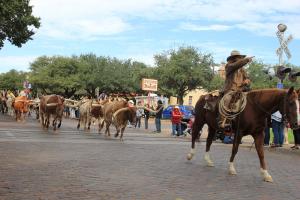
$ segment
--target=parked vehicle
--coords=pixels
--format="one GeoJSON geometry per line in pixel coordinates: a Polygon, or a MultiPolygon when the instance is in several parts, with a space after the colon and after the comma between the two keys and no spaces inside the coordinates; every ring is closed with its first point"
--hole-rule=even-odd
{"type": "MultiPolygon", "coordinates": [[[[194,112],[194,108],[193,106],[183,105],[179,105],[179,108],[180,110],[183,114],[183,120],[189,120],[193,114],[194,112]]],[[[170,105],[165,109],[163,111],[162,118],[165,119],[169,119],[171,118],[171,114],[172,110],[175,105],[170,105]]]]}

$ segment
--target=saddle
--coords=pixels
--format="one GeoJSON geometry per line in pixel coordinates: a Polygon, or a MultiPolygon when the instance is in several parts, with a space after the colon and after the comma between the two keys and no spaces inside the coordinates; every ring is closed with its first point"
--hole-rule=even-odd
{"type": "Polygon", "coordinates": [[[204,109],[211,111],[215,111],[217,105],[219,101],[219,98],[220,94],[218,90],[214,90],[216,91],[213,91],[205,95],[205,102],[204,109]]]}

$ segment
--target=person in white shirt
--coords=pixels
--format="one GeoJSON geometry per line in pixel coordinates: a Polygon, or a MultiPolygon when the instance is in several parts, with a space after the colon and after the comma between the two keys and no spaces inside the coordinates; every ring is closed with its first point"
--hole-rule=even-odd
{"type": "Polygon", "coordinates": [[[282,147],[284,140],[284,125],[282,117],[282,113],[281,115],[280,111],[277,111],[271,115],[271,120],[272,128],[274,136],[274,144],[270,147],[282,147]]]}

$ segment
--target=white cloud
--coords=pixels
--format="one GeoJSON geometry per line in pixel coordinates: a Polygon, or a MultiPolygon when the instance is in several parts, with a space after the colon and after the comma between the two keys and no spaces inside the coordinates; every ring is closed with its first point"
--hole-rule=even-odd
{"type": "Polygon", "coordinates": [[[238,27],[246,30],[256,32],[262,30],[264,35],[269,35],[272,28],[269,24],[276,24],[280,22],[289,23],[293,29],[299,30],[300,24],[296,21],[300,19],[300,0],[290,0],[286,1],[278,0],[246,0],[241,2],[240,0],[229,0],[225,1],[213,0],[188,0],[184,1],[180,0],[146,0],[142,1],[138,0],[128,0],[124,1],[116,0],[83,0],[32,0],[31,2],[34,6],[34,14],[42,17],[42,27],[37,33],[56,38],[67,39],[86,39],[118,34],[133,28],[134,19],[157,20],[208,20],[212,22],[212,25],[202,26],[197,26],[185,23],[180,25],[182,29],[198,31],[213,30],[221,31],[230,29],[230,26],[221,24],[225,22],[234,25],[238,24],[238,27]],[[268,27],[270,31],[263,31],[267,29],[268,27]]]}
{"type": "Polygon", "coordinates": [[[111,35],[115,35],[135,28],[135,19],[154,20],[186,20],[207,20],[213,25],[201,26],[195,26],[192,24],[181,24],[181,28],[188,30],[200,31],[211,30],[222,31],[230,29],[234,24],[239,28],[258,33],[258,34],[269,35],[274,33],[272,24],[277,24],[281,22],[289,24],[294,29],[295,35],[300,35],[300,16],[299,12],[300,8],[300,0],[247,0],[243,1],[237,0],[229,0],[225,1],[213,0],[188,0],[184,1],[180,0],[147,0],[143,1],[137,0],[128,0],[124,1],[116,0],[84,0],[86,1],[78,0],[32,0],[34,14],[42,18],[42,27],[37,33],[55,38],[84,39],[88,39],[111,35]],[[222,24],[226,24],[230,23],[230,26],[222,24]]]}
{"type": "Polygon", "coordinates": [[[142,62],[145,63],[145,64],[150,66],[154,66],[154,53],[152,54],[137,54],[131,55],[127,55],[123,58],[128,58],[126,59],[130,58],[134,61],[142,62]]]}
{"type": "Polygon", "coordinates": [[[70,21],[62,21],[57,24],[46,24],[42,29],[43,34],[50,37],[54,38],[63,39],[78,39],[93,40],[94,37],[103,36],[107,36],[116,34],[130,29],[132,27],[123,21],[119,18],[115,17],[111,17],[104,20],[91,20],[81,19],[70,21]]]}
{"type": "Polygon", "coordinates": [[[6,72],[12,69],[15,69],[19,71],[27,71],[29,70],[30,62],[34,61],[35,58],[37,58],[37,56],[1,56],[0,59],[1,66],[0,70],[0,74],[2,72],[6,72]]]}
{"type": "Polygon", "coordinates": [[[224,31],[228,30],[232,28],[231,26],[216,24],[205,26],[198,25],[191,23],[181,23],[179,26],[179,28],[184,30],[199,31],[224,31]]]}

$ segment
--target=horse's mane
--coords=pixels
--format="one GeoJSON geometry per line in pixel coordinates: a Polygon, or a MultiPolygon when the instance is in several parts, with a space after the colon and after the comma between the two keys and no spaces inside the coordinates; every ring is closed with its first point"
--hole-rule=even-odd
{"type": "Polygon", "coordinates": [[[268,102],[273,101],[276,99],[281,98],[283,94],[286,94],[287,92],[287,90],[286,89],[270,88],[268,89],[256,89],[249,92],[248,91],[247,98],[247,99],[253,102],[253,101],[258,102],[258,101],[264,104],[268,104],[268,102]]]}
{"type": "Polygon", "coordinates": [[[264,94],[265,95],[269,96],[269,95],[271,96],[275,94],[287,93],[285,92],[288,90],[284,89],[272,88],[269,88],[265,89],[260,89],[250,90],[252,91],[248,92],[248,96],[260,96],[264,94]]]}

